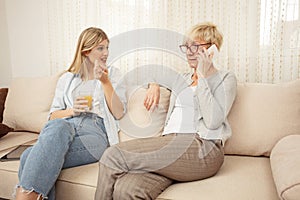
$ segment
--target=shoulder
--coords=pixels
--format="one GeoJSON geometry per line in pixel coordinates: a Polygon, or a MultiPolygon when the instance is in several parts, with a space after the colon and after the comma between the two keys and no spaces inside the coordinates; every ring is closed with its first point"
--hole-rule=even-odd
{"type": "Polygon", "coordinates": [[[60,87],[64,87],[64,85],[66,85],[73,80],[73,77],[77,75],[75,74],[67,71],[63,73],[61,73],[63,74],[59,77],[57,85],[60,87]]]}
{"type": "Polygon", "coordinates": [[[219,70],[218,72],[220,76],[221,76],[223,80],[230,80],[234,82],[237,82],[237,79],[235,73],[229,70],[219,70]]]}
{"type": "Polygon", "coordinates": [[[60,79],[64,80],[62,79],[68,79],[73,77],[74,75],[75,74],[68,71],[64,72],[60,77],[60,79]]]}

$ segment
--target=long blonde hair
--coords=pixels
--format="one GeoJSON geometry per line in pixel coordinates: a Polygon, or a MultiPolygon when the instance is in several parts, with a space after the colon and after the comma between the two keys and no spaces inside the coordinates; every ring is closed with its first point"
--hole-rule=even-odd
{"type": "Polygon", "coordinates": [[[72,63],[68,69],[67,71],[71,72],[76,74],[79,73],[83,79],[86,79],[88,74],[87,69],[84,64],[85,61],[86,63],[86,56],[85,54],[92,50],[95,47],[100,43],[105,40],[109,40],[106,34],[102,29],[93,27],[91,27],[86,29],[80,34],[78,41],[75,55],[72,63]]]}

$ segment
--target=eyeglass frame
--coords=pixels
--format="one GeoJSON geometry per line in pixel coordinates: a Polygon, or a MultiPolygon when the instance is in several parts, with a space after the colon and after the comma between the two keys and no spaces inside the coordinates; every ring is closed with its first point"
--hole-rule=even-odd
{"type": "Polygon", "coordinates": [[[179,45],[179,47],[182,53],[187,53],[187,52],[189,49],[191,53],[195,53],[198,52],[200,46],[203,47],[207,45],[210,45],[211,47],[212,43],[205,43],[203,44],[194,44],[190,46],[186,45],[187,44],[181,45],[179,45]],[[192,46],[196,46],[197,47],[195,51],[196,52],[192,51],[191,46],[192,48],[192,46]],[[181,48],[184,47],[187,49],[185,51],[181,48]]]}

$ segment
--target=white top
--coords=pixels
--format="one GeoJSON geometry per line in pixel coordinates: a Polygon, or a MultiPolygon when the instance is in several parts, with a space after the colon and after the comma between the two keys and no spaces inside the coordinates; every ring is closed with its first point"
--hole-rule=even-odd
{"type": "MultiPolygon", "coordinates": [[[[59,79],[57,83],[55,94],[50,111],[51,113],[57,110],[61,110],[73,107],[73,91],[83,82],[79,74],[74,74],[70,72],[65,72],[59,79]]],[[[106,103],[105,97],[103,92],[101,92],[101,85],[100,81],[96,81],[95,92],[93,96],[98,96],[100,103],[98,110],[101,115],[103,115],[104,123],[107,133],[108,138],[110,145],[115,144],[119,142],[118,133],[118,127],[117,123],[114,118],[110,112],[106,103]]],[[[118,68],[113,67],[109,66],[108,69],[111,82],[115,90],[123,104],[124,112],[125,114],[126,110],[126,98],[125,93],[126,89],[124,84],[119,84],[119,79],[120,81],[121,74],[118,68]]]]}
{"type": "Polygon", "coordinates": [[[92,96],[92,109],[89,111],[87,112],[91,112],[94,113],[103,118],[104,118],[104,114],[102,112],[101,114],[100,103],[100,95],[103,91],[102,92],[102,87],[97,87],[97,80],[90,80],[86,81],[82,81],[79,86],[74,89],[72,93],[73,99],[74,100],[77,96],[81,96],[88,95],[92,96]]]}
{"type": "Polygon", "coordinates": [[[196,127],[194,121],[194,95],[196,88],[196,86],[191,86],[193,87],[188,87],[181,91],[176,99],[174,109],[167,124],[164,129],[163,134],[163,135],[171,133],[197,133],[196,127]]]}

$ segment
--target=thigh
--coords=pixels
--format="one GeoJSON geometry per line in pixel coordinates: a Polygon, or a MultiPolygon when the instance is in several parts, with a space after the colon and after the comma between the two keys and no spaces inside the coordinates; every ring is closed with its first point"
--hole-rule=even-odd
{"type": "Polygon", "coordinates": [[[156,171],[156,173],[161,174],[165,176],[177,181],[192,181],[199,180],[210,177],[217,173],[217,172],[223,164],[224,158],[223,148],[220,144],[216,144],[212,141],[200,139],[197,136],[189,147],[176,161],[171,163],[171,164],[156,171]]]}
{"type": "Polygon", "coordinates": [[[108,152],[101,161],[104,164],[109,167],[114,168],[115,162],[114,160],[121,160],[124,166],[122,170],[132,172],[136,171],[138,172],[143,171],[154,172],[178,181],[187,181],[198,180],[211,175],[216,172],[222,162],[223,154],[215,145],[213,142],[201,140],[197,134],[174,134],[161,137],[134,140],[127,142],[121,143],[114,147],[109,149],[108,152]]]}
{"type": "Polygon", "coordinates": [[[86,164],[93,162],[99,161],[103,153],[108,146],[108,140],[105,127],[104,126],[103,119],[95,115],[83,115],[78,118],[73,120],[74,125],[76,132],[74,139],[70,146],[69,152],[66,156],[66,166],[72,166],[72,163],[77,163],[76,165],[78,166],[78,163],[86,164]]]}
{"type": "Polygon", "coordinates": [[[103,142],[100,137],[98,137],[92,134],[91,135],[87,134],[83,136],[82,135],[80,136],[76,135],[70,146],[68,151],[65,157],[65,161],[63,167],[63,168],[67,168],[93,163],[99,161],[102,155],[107,147],[107,143],[103,142]]]}
{"type": "Polygon", "coordinates": [[[113,169],[115,168],[119,168],[123,171],[130,171],[132,172],[136,170],[139,171],[157,171],[168,166],[180,158],[189,147],[193,141],[195,137],[193,134],[180,135],[178,134],[166,135],[166,136],[141,139],[138,139],[120,143],[109,148],[105,153],[100,162],[113,169]]]}

